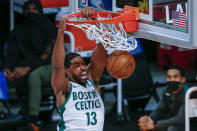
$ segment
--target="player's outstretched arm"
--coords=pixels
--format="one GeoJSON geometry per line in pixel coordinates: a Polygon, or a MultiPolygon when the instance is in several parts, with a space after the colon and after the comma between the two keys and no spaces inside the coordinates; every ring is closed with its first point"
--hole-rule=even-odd
{"type": "Polygon", "coordinates": [[[107,51],[106,51],[101,43],[98,43],[96,47],[93,52],[92,56],[91,57],[90,64],[88,68],[88,74],[90,74],[91,79],[92,79],[97,87],[98,87],[99,81],[105,67],[106,63],[107,55],[107,51]]]}
{"type": "Polygon", "coordinates": [[[68,19],[64,16],[61,16],[58,32],[57,38],[53,49],[52,58],[52,65],[53,69],[52,76],[52,82],[51,82],[54,89],[54,90],[56,97],[57,105],[59,106],[63,104],[66,98],[65,97],[69,89],[69,83],[67,79],[66,80],[65,71],[64,62],[65,58],[64,41],[64,31],[66,28],[66,19],[68,19]]]}
{"type": "MultiPolygon", "coordinates": [[[[93,52],[93,53],[91,57],[90,64],[88,67],[88,77],[90,77],[93,81],[97,88],[100,94],[100,89],[98,88],[99,84],[99,81],[103,71],[105,67],[107,55],[107,51],[106,51],[101,43],[98,43],[96,47],[93,52]]],[[[85,8],[86,9],[83,9],[82,13],[84,14],[82,15],[88,18],[91,17],[94,13],[95,12],[94,8],[85,8]]]]}

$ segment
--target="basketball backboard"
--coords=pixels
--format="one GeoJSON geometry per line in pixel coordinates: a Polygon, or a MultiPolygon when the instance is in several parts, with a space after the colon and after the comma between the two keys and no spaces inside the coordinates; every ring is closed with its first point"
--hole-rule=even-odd
{"type": "Polygon", "coordinates": [[[195,0],[131,0],[112,0],[112,10],[114,11],[121,10],[124,6],[125,5],[129,5],[139,7],[140,11],[140,17],[139,28],[137,32],[135,34],[136,37],[141,38],[148,39],[168,44],[186,48],[191,49],[196,49],[197,47],[197,36],[196,38],[197,32],[197,19],[197,14],[193,12],[197,12],[197,8],[195,6],[197,5],[197,1],[195,0]]]}

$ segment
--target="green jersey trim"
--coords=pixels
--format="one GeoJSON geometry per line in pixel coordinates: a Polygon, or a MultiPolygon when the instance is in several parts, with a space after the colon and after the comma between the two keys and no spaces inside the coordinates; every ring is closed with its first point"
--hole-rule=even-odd
{"type": "Polygon", "coordinates": [[[70,88],[69,93],[65,101],[62,105],[58,107],[58,109],[60,112],[60,118],[61,118],[57,125],[58,125],[59,129],[59,131],[64,131],[66,128],[65,123],[63,119],[63,114],[65,110],[65,106],[69,99],[71,95],[72,89],[72,85],[70,82],[70,88]]]}
{"type": "Polygon", "coordinates": [[[58,109],[60,112],[64,112],[65,110],[65,106],[68,101],[70,98],[72,90],[72,84],[70,82],[70,88],[69,93],[65,101],[62,105],[58,106],[58,109]]]}
{"type": "Polygon", "coordinates": [[[87,78],[87,80],[91,82],[95,89],[96,89],[96,86],[95,85],[90,78],[87,78]]]}
{"type": "Polygon", "coordinates": [[[66,128],[65,123],[63,119],[63,112],[60,112],[60,116],[61,118],[57,125],[58,125],[59,129],[59,131],[64,131],[66,128]]]}

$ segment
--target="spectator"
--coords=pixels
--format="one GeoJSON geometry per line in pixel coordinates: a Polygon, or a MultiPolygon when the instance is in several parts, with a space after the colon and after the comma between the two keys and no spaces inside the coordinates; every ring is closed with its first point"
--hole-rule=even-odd
{"type": "MultiPolygon", "coordinates": [[[[6,54],[4,70],[3,71],[9,82],[9,86],[13,86],[16,87],[16,91],[19,97],[20,96],[24,96],[28,94],[27,79],[29,74],[35,69],[41,66],[50,64],[51,56],[51,51],[56,37],[57,31],[55,23],[51,22],[46,16],[45,17],[42,10],[42,6],[39,1],[40,0],[30,0],[25,2],[23,6],[24,21],[21,25],[16,26],[14,30],[10,32],[6,54]]],[[[33,79],[29,80],[33,82],[33,79]]],[[[26,107],[25,110],[27,112],[26,107]]]]}
{"type": "Polygon", "coordinates": [[[184,73],[184,72],[180,67],[176,66],[169,66],[169,67],[166,72],[167,76],[166,81],[167,79],[167,87],[164,91],[162,95],[162,98],[157,108],[149,115],[151,116],[145,116],[141,117],[138,121],[139,128],[143,131],[151,130],[158,131],[184,131],[185,113],[184,114],[185,108],[185,93],[188,88],[189,87],[185,84],[186,79],[184,73]]]}
{"type": "Polygon", "coordinates": [[[37,122],[39,115],[40,108],[41,96],[41,90],[45,82],[50,84],[52,72],[52,67],[49,63],[49,65],[45,65],[37,68],[31,72],[28,78],[29,94],[29,102],[28,100],[29,106],[29,114],[31,119],[31,123],[37,123],[37,122]]]}

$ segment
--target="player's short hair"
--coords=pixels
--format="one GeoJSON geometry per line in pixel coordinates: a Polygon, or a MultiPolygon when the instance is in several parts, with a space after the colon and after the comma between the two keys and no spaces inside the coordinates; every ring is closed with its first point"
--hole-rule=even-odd
{"type": "Polygon", "coordinates": [[[166,72],[171,69],[174,69],[179,70],[180,73],[182,77],[185,77],[185,73],[183,69],[179,66],[175,65],[171,65],[166,68],[166,72]]]}
{"type": "Polygon", "coordinates": [[[64,65],[65,68],[69,68],[71,64],[71,60],[75,58],[76,57],[81,56],[77,53],[72,52],[67,54],[66,55],[64,65]]]}
{"type": "Polygon", "coordinates": [[[38,11],[40,14],[43,13],[43,9],[42,11],[43,8],[39,0],[29,0],[25,2],[23,6],[23,14],[25,14],[29,9],[29,5],[34,4],[35,6],[35,10],[39,10],[38,11]]]}

